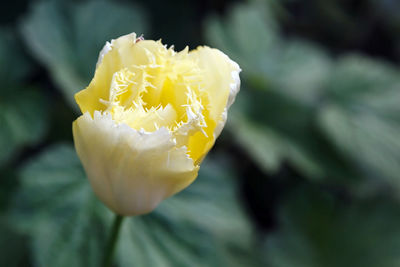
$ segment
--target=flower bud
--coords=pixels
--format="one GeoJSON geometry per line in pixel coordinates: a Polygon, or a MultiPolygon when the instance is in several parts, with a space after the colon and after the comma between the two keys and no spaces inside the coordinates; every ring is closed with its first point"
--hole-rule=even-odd
{"type": "Polygon", "coordinates": [[[99,56],[94,77],[87,88],[77,93],[75,98],[83,114],[73,124],[73,133],[76,150],[96,195],[113,211],[122,215],[138,215],[150,212],[164,199],[182,190],[192,183],[197,176],[200,164],[220,133],[226,121],[228,108],[232,104],[240,86],[239,66],[220,51],[205,46],[189,52],[188,48],[176,53],[172,47],[168,48],[159,41],[145,40],[132,33],[106,43],[99,56]]]}

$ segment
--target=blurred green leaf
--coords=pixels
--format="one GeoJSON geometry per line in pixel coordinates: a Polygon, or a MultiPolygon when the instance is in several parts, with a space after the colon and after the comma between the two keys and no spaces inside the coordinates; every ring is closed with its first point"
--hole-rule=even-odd
{"type": "Polygon", "coordinates": [[[20,84],[23,79],[28,75],[32,67],[31,64],[24,55],[21,46],[12,30],[8,28],[0,28],[0,61],[2,64],[2,68],[0,69],[0,73],[1,89],[0,94],[3,95],[8,92],[11,93],[16,85],[20,84]]]}
{"type": "Polygon", "coordinates": [[[105,226],[110,215],[106,210],[97,200],[92,193],[90,185],[84,177],[84,173],[73,149],[65,144],[51,148],[29,163],[21,170],[20,189],[15,199],[13,215],[15,225],[24,233],[31,237],[32,254],[36,266],[99,266],[101,256],[106,233],[105,226]]]}
{"type": "Polygon", "coordinates": [[[359,180],[357,174],[341,156],[315,127],[315,109],[299,103],[274,91],[261,88],[248,89],[244,87],[231,111],[228,123],[229,129],[233,134],[237,142],[258,165],[264,171],[268,174],[274,173],[285,161],[296,167],[303,175],[310,179],[350,185],[359,180]]]}
{"type": "Polygon", "coordinates": [[[27,266],[27,262],[28,251],[26,243],[26,238],[22,235],[16,232],[10,225],[8,220],[4,217],[0,215],[0,247],[1,251],[0,256],[0,266],[14,267],[21,266],[27,266]]]}
{"type": "Polygon", "coordinates": [[[66,2],[45,1],[34,3],[31,12],[22,23],[21,28],[26,43],[38,61],[45,65],[73,108],[78,108],[73,98],[74,94],[87,86],[93,76],[98,55],[106,41],[134,31],[139,34],[147,32],[146,17],[144,11],[138,6],[105,1],[90,1],[79,4],[66,2]]]}
{"type": "Polygon", "coordinates": [[[372,60],[359,56],[348,56],[339,60],[327,85],[326,104],[322,106],[319,114],[319,122],[321,127],[343,153],[352,160],[364,172],[366,176],[375,179],[384,179],[399,190],[400,188],[400,144],[399,140],[400,132],[400,72],[394,67],[384,63],[372,60]]]}
{"type": "Polygon", "coordinates": [[[215,16],[211,17],[206,24],[206,36],[209,42],[222,50],[235,60],[241,63],[243,69],[248,72],[254,72],[262,76],[262,70],[269,67],[269,65],[276,57],[270,59],[269,55],[274,55],[276,45],[279,41],[276,23],[267,5],[236,5],[232,10],[230,10],[227,20],[224,21],[215,16]]]}
{"type": "Polygon", "coordinates": [[[1,127],[0,136],[0,166],[8,160],[22,147],[39,141],[42,136],[46,132],[47,106],[45,99],[36,88],[28,87],[24,82],[29,72],[31,66],[24,55],[15,35],[8,29],[0,29],[0,62],[4,65],[0,70],[0,123],[1,127]]]}
{"type": "MultiPolygon", "coordinates": [[[[265,172],[273,172],[278,169],[283,161],[287,160],[305,173],[310,178],[321,178],[329,176],[324,165],[342,166],[341,160],[337,161],[335,155],[331,156],[327,151],[331,152],[330,146],[313,131],[314,108],[318,106],[322,93],[322,87],[328,76],[331,66],[330,59],[318,48],[301,40],[283,40],[280,36],[269,6],[255,3],[243,6],[239,5],[233,9],[225,23],[215,18],[211,18],[208,23],[207,32],[209,41],[225,51],[243,67],[242,76],[244,83],[238,98],[238,103],[233,106],[229,122],[230,129],[239,143],[265,172]]],[[[339,167],[337,170],[347,169],[339,167]]]]}
{"type": "Polygon", "coordinates": [[[297,39],[281,37],[276,25],[270,22],[275,19],[268,6],[256,2],[243,6],[238,6],[233,9],[225,23],[215,18],[210,19],[207,28],[208,40],[222,49],[226,49],[232,58],[237,60],[243,69],[242,76],[244,82],[238,98],[238,103],[233,106],[228,125],[236,140],[261,168],[268,173],[276,171],[284,160],[295,166],[302,174],[309,178],[350,185],[354,189],[361,191],[372,187],[368,180],[360,179],[374,171],[375,177],[380,174],[395,180],[400,168],[399,144],[394,137],[399,135],[398,105],[399,91],[394,78],[398,74],[388,67],[380,70],[375,75],[368,78],[369,73],[377,71],[379,64],[367,59],[360,59],[358,73],[354,77],[352,67],[344,68],[347,63],[332,61],[326,53],[314,45],[297,39]],[[387,88],[384,94],[370,92],[369,88],[377,88],[387,88]],[[354,134],[355,123],[364,137],[358,139],[354,134]],[[347,150],[352,151],[353,155],[343,154],[347,150]],[[360,145],[364,150],[360,156],[360,145]]]}
{"type": "Polygon", "coordinates": [[[282,161],[286,159],[291,161],[298,167],[311,176],[320,176],[321,172],[320,168],[316,163],[296,142],[292,142],[289,138],[281,135],[278,130],[253,121],[235,109],[231,112],[231,116],[229,119],[229,128],[234,133],[236,141],[242,146],[264,172],[271,173],[278,171],[281,165],[282,161]]]}
{"type": "Polygon", "coordinates": [[[400,265],[400,230],[398,226],[400,222],[400,210],[397,204],[389,200],[373,199],[360,202],[342,200],[331,194],[324,194],[320,189],[302,188],[289,197],[279,211],[279,229],[267,237],[265,248],[266,262],[272,267],[338,267],[395,267],[400,265]]]}
{"type": "Polygon", "coordinates": [[[291,98],[309,105],[318,105],[320,101],[322,88],[329,76],[331,68],[331,61],[324,51],[309,43],[298,40],[290,40],[286,42],[286,46],[282,49],[282,53],[279,57],[278,61],[274,63],[276,70],[272,73],[268,73],[266,74],[276,79],[276,89],[291,98]]]}
{"type": "MultiPolygon", "coordinates": [[[[118,247],[118,261],[121,266],[254,266],[258,259],[252,256],[257,252],[252,243],[249,223],[240,209],[234,193],[233,177],[218,163],[209,160],[202,167],[202,172],[194,184],[179,194],[167,200],[151,214],[125,219],[118,247]]],[[[60,145],[51,148],[25,166],[21,174],[21,188],[14,204],[13,217],[17,227],[32,238],[32,248],[35,261],[38,266],[99,266],[105,242],[105,234],[109,232],[111,214],[94,196],[75,152],[71,146],[60,145]]]]}
{"type": "Polygon", "coordinates": [[[206,32],[209,42],[224,51],[241,65],[245,81],[251,84],[257,84],[269,90],[274,90],[299,102],[312,105],[319,100],[321,87],[328,76],[331,66],[330,58],[320,48],[305,41],[293,39],[285,40],[279,34],[275,19],[268,4],[255,3],[246,5],[237,5],[230,13],[226,23],[215,17],[210,18],[207,24],[206,32]]]}

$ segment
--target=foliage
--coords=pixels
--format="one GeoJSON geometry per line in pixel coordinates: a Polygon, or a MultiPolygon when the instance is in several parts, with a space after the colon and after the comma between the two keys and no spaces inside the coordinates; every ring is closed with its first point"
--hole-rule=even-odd
{"type": "Polygon", "coordinates": [[[398,100],[400,96],[400,83],[398,70],[392,65],[357,55],[346,55],[334,60],[330,58],[326,52],[304,41],[296,39],[285,40],[277,34],[276,26],[268,22],[264,23],[264,16],[269,7],[253,5],[234,9],[229,19],[225,24],[217,19],[210,19],[208,30],[209,40],[221,48],[231,52],[231,56],[245,63],[246,68],[242,75],[245,81],[242,104],[235,107],[235,115],[231,117],[231,132],[266,173],[276,171],[282,161],[287,160],[301,171],[307,177],[314,180],[345,184],[354,191],[371,190],[367,184],[372,180],[375,184],[392,185],[395,189],[398,185],[400,166],[399,142],[396,137],[400,134],[400,124],[398,100]],[[233,39],[250,40],[257,32],[262,38],[260,42],[256,41],[249,45],[245,42],[234,42],[236,48],[231,48],[233,39]]]}
{"type": "Polygon", "coordinates": [[[46,131],[46,122],[47,105],[45,97],[38,89],[24,81],[32,67],[31,63],[24,56],[21,48],[14,33],[9,29],[3,27],[0,31],[0,62],[7,62],[7,66],[3,65],[0,70],[0,122],[1,126],[0,137],[0,167],[18,152],[24,146],[33,144],[39,141],[43,136],[46,131]]]}
{"type": "Polygon", "coordinates": [[[279,230],[268,237],[265,244],[267,254],[266,259],[269,265],[275,267],[297,266],[318,267],[322,266],[331,267],[341,266],[345,267],[356,266],[374,266],[391,267],[398,266],[400,260],[398,252],[400,248],[400,232],[398,228],[400,217],[400,211],[397,204],[389,199],[372,199],[360,202],[346,201],[335,198],[334,194],[325,192],[319,189],[310,187],[304,187],[296,189],[280,208],[278,217],[280,224],[279,230]]]}

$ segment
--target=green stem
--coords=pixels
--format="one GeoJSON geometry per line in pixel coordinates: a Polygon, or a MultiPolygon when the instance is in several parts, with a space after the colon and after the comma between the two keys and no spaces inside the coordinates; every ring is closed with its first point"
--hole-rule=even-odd
{"type": "Polygon", "coordinates": [[[116,245],[118,239],[118,235],[121,227],[121,224],[123,220],[123,216],[115,214],[114,220],[111,231],[111,235],[109,237],[105,252],[104,251],[103,263],[102,267],[110,267],[112,263],[114,251],[115,251],[116,245]]]}

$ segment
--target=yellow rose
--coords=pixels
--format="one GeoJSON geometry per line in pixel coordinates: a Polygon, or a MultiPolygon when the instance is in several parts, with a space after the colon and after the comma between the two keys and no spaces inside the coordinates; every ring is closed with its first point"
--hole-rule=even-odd
{"type": "Polygon", "coordinates": [[[225,124],[228,109],[240,88],[239,66],[219,50],[206,47],[201,47],[189,52],[187,48],[179,52],[162,45],[161,41],[143,40],[132,33],[106,43],[99,56],[94,77],[88,87],[74,96],[83,114],[73,124],[73,133],[76,150],[79,156],[96,195],[113,211],[121,215],[138,215],[150,212],[164,199],[180,191],[192,183],[197,176],[200,163],[211,148],[225,124]]]}

